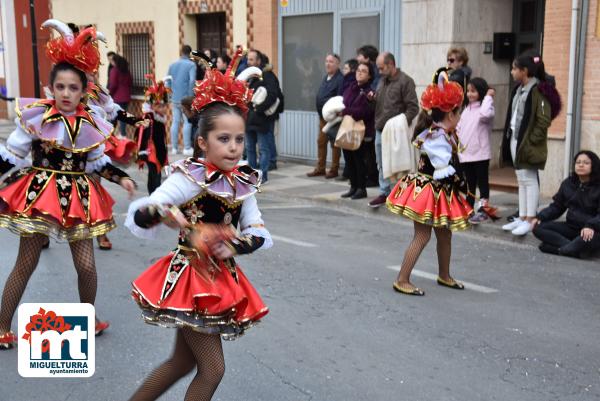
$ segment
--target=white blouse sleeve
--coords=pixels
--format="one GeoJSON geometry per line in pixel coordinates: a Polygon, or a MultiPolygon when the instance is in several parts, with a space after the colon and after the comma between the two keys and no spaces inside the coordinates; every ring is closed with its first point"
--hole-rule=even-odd
{"type": "Polygon", "coordinates": [[[89,174],[95,172],[99,172],[106,164],[111,163],[111,158],[104,154],[105,149],[105,145],[102,144],[91,150],[88,154],[85,171],[89,174]]]}
{"type": "Polygon", "coordinates": [[[264,244],[258,249],[267,249],[272,247],[273,243],[270,233],[264,226],[264,222],[262,219],[260,209],[259,211],[255,196],[252,196],[243,201],[239,224],[242,235],[251,235],[264,238],[264,244]]]}
{"type": "Polygon", "coordinates": [[[149,228],[142,228],[135,224],[134,218],[136,211],[146,206],[151,205],[167,204],[172,205],[181,205],[193,198],[201,192],[200,186],[187,179],[181,172],[174,172],[149,196],[138,199],[131,203],[128,209],[128,214],[124,225],[136,236],[145,239],[153,239],[157,237],[160,225],[149,228]]]}
{"type": "Polygon", "coordinates": [[[14,165],[18,168],[26,167],[31,165],[31,161],[27,157],[31,150],[31,144],[34,137],[21,128],[19,121],[16,120],[17,127],[10,135],[7,140],[5,145],[0,144],[0,157],[6,161],[14,165]]]}
{"type": "Polygon", "coordinates": [[[431,163],[435,169],[433,176],[434,179],[439,180],[453,175],[456,171],[450,164],[452,156],[452,147],[444,135],[438,135],[430,138],[426,138],[422,145],[422,149],[428,156],[431,163]]]}

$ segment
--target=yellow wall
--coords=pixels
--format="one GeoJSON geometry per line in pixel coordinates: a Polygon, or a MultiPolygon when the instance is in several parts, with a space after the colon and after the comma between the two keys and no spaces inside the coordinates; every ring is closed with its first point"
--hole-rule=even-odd
{"type": "MultiPolygon", "coordinates": [[[[70,0],[52,0],[52,9],[53,17],[66,22],[73,22],[80,25],[87,24],[95,24],[98,30],[104,33],[108,42],[107,46],[101,45],[101,52],[105,54],[109,50],[116,50],[115,23],[143,21],[153,21],[155,30],[156,74],[159,77],[166,75],[169,64],[176,60],[179,56],[178,31],[178,15],[177,0],[110,0],[92,1],[70,0]]],[[[107,73],[106,58],[103,57],[103,64],[100,69],[100,81],[105,85],[107,73]]]]}
{"type": "Polygon", "coordinates": [[[245,47],[248,45],[247,30],[247,0],[232,0],[233,18],[233,46],[242,45],[245,47]]]}

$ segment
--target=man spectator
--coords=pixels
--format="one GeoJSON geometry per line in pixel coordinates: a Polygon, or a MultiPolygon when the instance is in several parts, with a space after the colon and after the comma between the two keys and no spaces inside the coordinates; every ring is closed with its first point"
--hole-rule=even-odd
{"type": "Polygon", "coordinates": [[[113,51],[108,51],[106,54],[108,62],[107,80],[107,84],[106,87],[108,88],[110,85],[110,74],[113,67],[113,57],[117,54],[113,51]]]}
{"type": "Polygon", "coordinates": [[[379,70],[376,67],[376,60],[379,54],[378,50],[375,46],[371,45],[365,45],[357,49],[356,59],[359,64],[364,62],[373,64],[375,72],[375,75],[371,84],[371,88],[376,91],[380,78],[379,70]]]}
{"type": "Polygon", "coordinates": [[[328,178],[333,178],[338,176],[339,163],[341,154],[341,149],[334,146],[334,144],[322,130],[326,123],[322,115],[322,110],[325,103],[332,97],[337,96],[343,84],[343,76],[339,69],[340,65],[340,59],[338,55],[330,53],[326,56],[325,63],[326,74],[321,84],[316,97],[316,106],[320,121],[317,144],[318,146],[318,156],[317,165],[312,172],[307,173],[307,176],[312,177],[324,175],[328,178]],[[327,145],[331,142],[332,154],[332,162],[330,170],[326,174],[327,145]]]}
{"type": "Polygon", "coordinates": [[[190,123],[184,116],[182,108],[181,101],[184,97],[193,96],[193,89],[196,77],[196,64],[190,59],[191,47],[188,45],[183,45],[180,59],[173,63],[169,66],[168,73],[172,78],[171,84],[167,80],[167,84],[172,90],[172,95],[171,99],[172,105],[172,114],[171,137],[172,154],[178,154],[178,141],[179,127],[183,122],[183,137],[184,147],[183,154],[190,157],[193,153],[193,149],[191,133],[192,127],[190,123]]]}
{"type": "Polygon", "coordinates": [[[380,194],[369,203],[370,207],[376,208],[384,204],[391,190],[389,180],[383,178],[381,138],[382,132],[388,120],[400,114],[404,113],[407,119],[409,126],[419,111],[419,104],[415,88],[414,80],[409,76],[396,67],[395,58],[390,52],[383,52],[377,58],[376,62],[381,78],[375,96],[376,100],[375,121],[376,134],[375,143],[377,164],[379,173],[379,184],[380,194]]]}
{"type": "Polygon", "coordinates": [[[273,126],[275,120],[278,114],[276,103],[281,102],[279,95],[280,91],[279,82],[272,70],[271,66],[266,64],[267,57],[259,51],[254,49],[248,52],[247,57],[247,63],[249,67],[259,67],[262,71],[262,79],[256,77],[249,79],[249,87],[254,90],[253,100],[249,111],[246,126],[246,154],[249,165],[254,168],[259,168],[262,173],[263,184],[268,182],[268,171],[271,158],[270,141],[269,135],[272,134],[273,126]],[[260,159],[257,164],[257,158],[256,147],[258,143],[260,159]]]}

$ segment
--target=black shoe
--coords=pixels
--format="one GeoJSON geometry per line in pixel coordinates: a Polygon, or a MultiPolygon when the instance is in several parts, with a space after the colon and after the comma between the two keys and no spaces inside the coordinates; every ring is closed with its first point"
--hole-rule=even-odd
{"type": "Polygon", "coordinates": [[[342,194],[341,197],[342,198],[348,198],[353,197],[356,192],[357,192],[357,188],[353,188],[351,187],[347,192],[342,194]]]}
{"type": "Polygon", "coordinates": [[[277,164],[275,163],[270,163],[268,170],[268,171],[277,170],[277,164]]]}
{"type": "Polygon", "coordinates": [[[367,193],[366,189],[362,188],[358,189],[357,189],[353,195],[351,197],[352,200],[367,198],[367,193]]]}
{"type": "Polygon", "coordinates": [[[50,241],[49,237],[46,237],[46,242],[42,245],[42,249],[48,249],[50,245],[50,241]]]}
{"type": "Polygon", "coordinates": [[[511,222],[515,220],[517,218],[519,218],[519,211],[517,210],[516,212],[508,216],[507,216],[506,220],[509,222],[511,222]]]}
{"type": "Polygon", "coordinates": [[[559,255],[559,249],[556,247],[546,243],[541,243],[538,248],[541,252],[550,254],[559,255]]]}

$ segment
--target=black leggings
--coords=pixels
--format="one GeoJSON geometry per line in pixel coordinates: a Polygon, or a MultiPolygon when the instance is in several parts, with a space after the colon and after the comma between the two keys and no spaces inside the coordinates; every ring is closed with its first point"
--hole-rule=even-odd
{"type": "Polygon", "coordinates": [[[467,200],[472,207],[474,206],[477,187],[479,188],[480,196],[481,199],[489,199],[489,160],[485,160],[481,161],[460,163],[465,174],[467,182],[468,190],[470,194],[467,196],[467,200]]]}
{"type": "Polygon", "coordinates": [[[147,185],[148,193],[151,194],[161,185],[161,170],[157,169],[157,167],[152,163],[146,163],[148,170],[148,178],[147,185]]]}
{"type": "Polygon", "coordinates": [[[590,251],[600,247],[600,233],[596,232],[591,241],[585,242],[580,235],[581,229],[573,227],[565,222],[550,221],[541,223],[533,229],[533,234],[545,244],[555,248],[557,252],[562,255],[573,256],[579,257],[582,252],[590,251]]]}
{"type": "Polygon", "coordinates": [[[364,141],[359,148],[353,151],[343,149],[344,157],[348,171],[351,187],[358,189],[366,189],[366,176],[367,174],[365,162],[365,158],[366,146],[364,141]]]}

